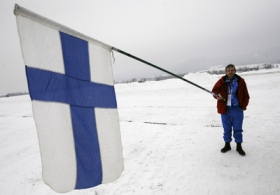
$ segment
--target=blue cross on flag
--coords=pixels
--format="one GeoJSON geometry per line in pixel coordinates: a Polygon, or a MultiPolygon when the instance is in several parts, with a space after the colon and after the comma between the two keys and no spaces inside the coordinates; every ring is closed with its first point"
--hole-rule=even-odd
{"type": "Polygon", "coordinates": [[[29,91],[32,102],[32,107],[39,140],[43,178],[44,182],[57,192],[66,192],[76,189],[89,188],[104,183],[111,182],[119,178],[123,170],[123,163],[122,148],[116,99],[113,80],[113,74],[111,60],[111,47],[98,41],[74,31],[16,5],[14,11],[16,15],[23,57],[26,65],[26,73],[29,91]]]}

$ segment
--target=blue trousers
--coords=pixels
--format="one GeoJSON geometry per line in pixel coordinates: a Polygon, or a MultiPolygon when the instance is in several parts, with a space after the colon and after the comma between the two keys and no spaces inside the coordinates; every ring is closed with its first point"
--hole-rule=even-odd
{"type": "Polygon", "coordinates": [[[232,129],[233,131],[233,136],[235,140],[236,143],[241,143],[243,142],[243,138],[242,133],[243,132],[242,128],[243,120],[244,116],[243,111],[240,107],[227,107],[227,109],[226,114],[221,114],[222,126],[223,124],[224,131],[224,135],[223,137],[225,142],[231,142],[232,140],[232,129]]]}

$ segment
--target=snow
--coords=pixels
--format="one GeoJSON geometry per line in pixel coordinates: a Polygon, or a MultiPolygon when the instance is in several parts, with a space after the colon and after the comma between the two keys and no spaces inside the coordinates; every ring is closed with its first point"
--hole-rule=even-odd
{"type": "MultiPolygon", "coordinates": [[[[269,71],[263,70],[239,74],[245,78],[251,98],[248,108],[245,112],[245,117],[243,125],[244,133],[243,149],[247,152],[245,157],[240,156],[235,150],[235,143],[232,141],[232,150],[224,154],[219,151],[224,145],[220,117],[216,110],[216,100],[209,94],[204,91],[178,79],[141,83],[119,84],[115,86],[119,111],[125,168],[120,178],[114,182],[83,190],[75,190],[68,193],[72,195],[95,194],[102,195],[129,194],[144,195],[153,194],[157,195],[214,194],[238,194],[259,195],[268,194],[273,195],[280,194],[280,149],[280,133],[279,129],[280,107],[279,98],[280,94],[279,69],[269,71]]],[[[29,96],[20,96],[0,99],[0,194],[10,195],[12,194],[45,195],[59,194],[49,188],[42,180],[41,174],[42,170],[37,135],[29,96]]],[[[209,90],[221,76],[204,73],[193,73],[185,76],[185,78],[209,90]]]]}

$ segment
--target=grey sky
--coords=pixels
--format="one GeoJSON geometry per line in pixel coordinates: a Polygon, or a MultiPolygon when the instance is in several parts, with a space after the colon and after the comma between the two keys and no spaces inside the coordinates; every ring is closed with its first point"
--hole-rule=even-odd
{"type": "MultiPolygon", "coordinates": [[[[103,42],[118,48],[175,73],[195,71],[208,68],[214,65],[233,63],[237,65],[248,63],[279,62],[278,51],[280,51],[280,0],[212,0],[131,0],[47,0],[0,0],[0,49],[0,96],[12,92],[26,92],[27,88],[24,65],[21,54],[15,16],[12,14],[15,2],[25,8],[103,42]]],[[[146,77],[164,74],[146,65],[114,52],[116,61],[113,65],[116,80],[138,77],[146,77]]]]}

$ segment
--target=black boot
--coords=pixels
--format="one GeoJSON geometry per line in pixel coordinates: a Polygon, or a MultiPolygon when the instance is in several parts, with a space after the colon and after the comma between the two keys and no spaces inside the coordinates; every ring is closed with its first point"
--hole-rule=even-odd
{"type": "Polygon", "coordinates": [[[224,148],[221,149],[222,154],[223,153],[225,153],[230,150],[231,150],[231,147],[229,142],[226,142],[224,148]]]}
{"type": "Polygon", "coordinates": [[[245,156],[246,154],[243,150],[241,144],[242,143],[237,143],[237,147],[236,150],[241,156],[245,156]]]}

